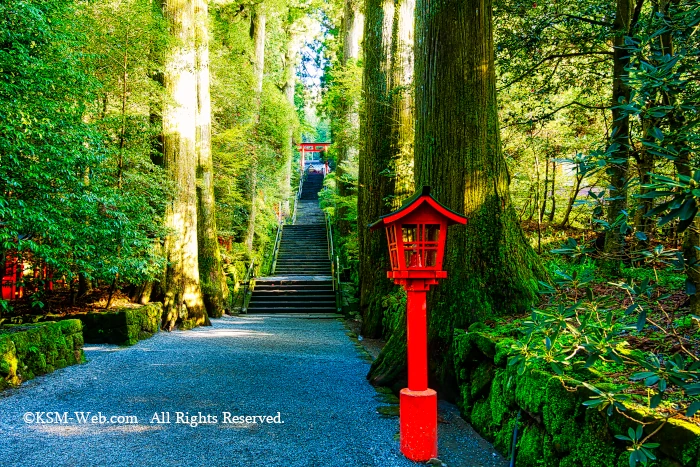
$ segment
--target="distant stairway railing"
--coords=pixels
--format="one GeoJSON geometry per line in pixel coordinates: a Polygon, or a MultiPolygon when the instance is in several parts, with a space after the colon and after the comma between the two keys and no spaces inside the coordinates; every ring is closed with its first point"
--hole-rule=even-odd
{"type": "Polygon", "coordinates": [[[305,171],[300,169],[299,185],[295,196],[293,213],[292,218],[292,225],[296,224],[297,213],[299,201],[302,193],[303,183],[305,179],[306,175],[305,171]]]}
{"type": "MultiPolygon", "coordinates": [[[[272,265],[270,271],[270,273],[274,275],[276,270],[277,261],[279,254],[284,224],[288,219],[278,221],[276,236],[273,250],[272,265]]],[[[295,195],[293,213],[291,217],[292,225],[296,223],[297,209],[300,198],[305,177],[304,171],[300,170],[299,185],[295,195]]]]}
{"type": "Polygon", "coordinates": [[[331,265],[331,272],[333,284],[333,291],[335,292],[336,310],[339,314],[342,310],[342,295],[340,275],[340,261],[338,256],[335,251],[333,239],[333,234],[331,218],[326,211],[324,211],[328,244],[328,254],[331,265]]]}
{"type": "Polygon", "coordinates": [[[254,287],[255,267],[256,265],[255,258],[253,258],[250,264],[242,281],[239,282],[239,288],[231,304],[231,310],[233,310],[241,295],[241,292],[243,292],[241,307],[241,313],[247,313],[247,306],[246,301],[248,297],[248,292],[254,287]]]}

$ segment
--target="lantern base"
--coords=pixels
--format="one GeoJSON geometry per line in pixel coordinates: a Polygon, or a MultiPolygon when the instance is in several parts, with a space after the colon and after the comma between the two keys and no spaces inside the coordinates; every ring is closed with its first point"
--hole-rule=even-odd
{"type": "Polygon", "coordinates": [[[436,391],[429,389],[422,391],[415,391],[405,388],[400,391],[400,443],[401,451],[408,459],[419,462],[424,462],[437,457],[437,396],[436,391]]]}

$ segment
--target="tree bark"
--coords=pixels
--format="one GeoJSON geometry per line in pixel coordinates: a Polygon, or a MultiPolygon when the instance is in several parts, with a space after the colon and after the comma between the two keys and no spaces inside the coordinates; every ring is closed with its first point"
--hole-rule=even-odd
{"type": "Polygon", "coordinates": [[[253,16],[251,27],[251,36],[254,46],[254,53],[253,62],[255,85],[254,89],[256,109],[254,127],[254,141],[252,147],[252,156],[250,172],[251,198],[251,205],[248,220],[248,224],[245,243],[249,255],[253,254],[253,245],[255,232],[255,228],[257,193],[257,156],[255,150],[255,146],[257,143],[258,128],[260,121],[261,98],[263,85],[265,57],[266,16],[260,7],[256,7],[253,16]]]}
{"type": "MultiPolygon", "coordinates": [[[[299,52],[299,47],[297,35],[289,31],[287,48],[285,56],[285,80],[283,92],[290,106],[295,109],[295,104],[294,99],[295,95],[296,77],[295,71],[299,52]]],[[[290,215],[290,199],[292,195],[291,183],[293,167],[293,157],[295,148],[294,135],[294,127],[289,125],[287,136],[287,151],[285,154],[285,165],[282,198],[282,216],[286,218],[290,215]]]]}
{"type": "MultiPolygon", "coordinates": [[[[444,265],[449,277],[433,288],[428,298],[429,322],[429,351],[432,382],[449,398],[455,385],[450,349],[455,328],[464,328],[473,322],[494,316],[527,311],[535,300],[538,287],[537,280],[546,276],[539,260],[525,238],[510,199],[507,166],[501,151],[496,97],[491,0],[418,0],[416,7],[416,63],[415,72],[416,104],[415,169],[416,186],[430,185],[437,199],[455,211],[464,213],[469,219],[468,225],[451,227],[448,233],[444,265]]],[[[390,370],[404,365],[405,354],[398,360],[393,348],[387,345],[373,365],[369,377],[373,382],[382,379],[390,370]]]]}
{"type": "Polygon", "coordinates": [[[391,128],[391,102],[389,77],[391,65],[391,44],[394,14],[394,0],[366,0],[365,7],[366,12],[363,47],[364,64],[363,85],[364,106],[360,126],[359,170],[358,179],[358,222],[360,293],[360,309],[363,317],[362,334],[368,337],[377,337],[382,334],[383,308],[381,304],[382,298],[393,290],[393,286],[386,276],[386,272],[390,267],[385,235],[380,231],[371,231],[366,227],[381,215],[391,211],[391,206],[386,200],[394,194],[394,180],[387,172],[393,162],[390,142],[387,137],[391,128]]]}
{"type": "Polygon", "coordinates": [[[413,172],[414,160],[414,98],[413,85],[414,57],[413,50],[414,44],[415,0],[396,0],[396,6],[394,15],[391,61],[391,83],[392,114],[390,139],[392,147],[392,164],[391,169],[395,178],[394,183],[394,192],[392,200],[392,209],[398,209],[404,200],[414,193],[414,176],[413,172]]]}
{"type": "Polygon", "coordinates": [[[198,235],[199,269],[204,303],[209,316],[220,317],[224,314],[229,292],[222,266],[218,240],[216,220],[216,206],[214,194],[214,184],[213,163],[211,147],[211,111],[209,57],[208,0],[195,0],[197,83],[197,134],[196,146],[198,159],[197,170],[198,218],[198,235]]]}
{"type": "MultiPolygon", "coordinates": [[[[606,170],[610,178],[610,200],[608,206],[608,222],[612,224],[627,208],[627,186],[630,152],[629,131],[629,116],[616,106],[630,101],[630,89],[626,82],[627,76],[626,68],[630,62],[629,52],[625,48],[624,36],[629,35],[634,8],[632,0],[617,0],[616,15],[613,27],[613,55],[612,132],[610,154],[611,158],[616,159],[606,170]]],[[[618,271],[625,252],[625,235],[618,227],[607,231],[604,250],[607,255],[607,267],[613,271],[618,271]]]]}
{"type": "Polygon", "coordinates": [[[195,145],[196,133],[197,86],[195,72],[195,36],[194,5],[191,0],[165,0],[165,14],[173,42],[167,53],[165,63],[164,84],[166,95],[163,111],[164,167],[167,174],[174,183],[175,195],[166,208],[165,225],[169,232],[165,242],[165,253],[168,263],[167,267],[164,306],[164,328],[171,329],[178,325],[186,328],[210,324],[201,295],[198,259],[196,173],[197,155],[195,145]]]}
{"type": "MultiPolygon", "coordinates": [[[[336,140],[337,153],[336,172],[337,193],[341,197],[346,197],[350,195],[354,185],[346,180],[346,164],[353,165],[357,163],[358,153],[357,140],[360,124],[359,108],[360,104],[353,96],[347,96],[348,100],[344,102],[341,111],[343,123],[343,130],[336,140]]],[[[343,48],[341,64],[344,69],[360,58],[360,43],[363,32],[365,17],[360,11],[360,0],[345,0],[344,13],[342,26],[343,42],[343,48]]],[[[347,207],[340,205],[336,217],[338,231],[342,236],[350,233],[352,227],[351,222],[346,219],[347,215],[347,207]]]]}

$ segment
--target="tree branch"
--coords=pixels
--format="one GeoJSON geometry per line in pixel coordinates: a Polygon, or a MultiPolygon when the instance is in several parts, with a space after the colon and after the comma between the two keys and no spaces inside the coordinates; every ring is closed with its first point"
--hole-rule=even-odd
{"type": "Polygon", "coordinates": [[[545,120],[554,115],[560,111],[569,107],[576,105],[584,108],[591,109],[605,110],[610,108],[610,106],[597,106],[584,104],[577,101],[573,101],[569,103],[564,105],[563,105],[547,114],[541,116],[535,119],[529,119],[531,120],[516,122],[505,126],[502,128],[507,128],[512,126],[536,123],[545,120]]]}
{"type": "Polygon", "coordinates": [[[544,63],[551,60],[561,58],[566,58],[583,56],[596,55],[601,55],[612,56],[614,52],[610,51],[604,51],[594,52],[581,52],[562,54],[553,54],[546,57],[527,70],[519,76],[511,81],[507,84],[502,87],[497,89],[497,91],[501,91],[509,87],[522,79],[538,68],[544,63]]]}
{"type": "Polygon", "coordinates": [[[575,15],[566,14],[562,14],[561,16],[582,21],[590,24],[602,26],[607,27],[611,27],[614,25],[611,23],[609,23],[579,16],[575,15]]]}

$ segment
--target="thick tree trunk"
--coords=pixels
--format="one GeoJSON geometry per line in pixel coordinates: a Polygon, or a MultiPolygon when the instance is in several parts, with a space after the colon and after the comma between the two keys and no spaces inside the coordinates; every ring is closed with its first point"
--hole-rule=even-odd
{"type": "MultiPolygon", "coordinates": [[[[450,351],[454,330],[493,316],[527,311],[536,298],[537,280],[545,275],[539,260],[525,238],[510,199],[507,166],[501,151],[496,99],[491,0],[418,0],[416,8],[416,109],[415,174],[416,186],[430,185],[436,198],[455,211],[464,213],[469,219],[468,225],[451,227],[448,234],[444,263],[449,277],[433,288],[428,298],[430,367],[434,382],[449,398],[454,378],[450,351]]],[[[404,365],[405,354],[399,359],[391,346],[387,345],[373,365],[369,376],[372,381],[382,380],[391,370],[404,365]]]]}
{"type": "Polygon", "coordinates": [[[391,59],[390,55],[394,13],[394,0],[366,0],[365,7],[366,16],[363,47],[364,65],[363,85],[364,107],[360,127],[360,140],[358,188],[358,219],[360,291],[360,309],[363,317],[362,332],[367,337],[379,337],[382,333],[383,308],[381,304],[383,297],[392,291],[393,286],[385,275],[390,266],[385,235],[380,231],[371,231],[366,227],[381,215],[391,211],[391,205],[385,200],[394,194],[394,179],[386,173],[392,162],[390,141],[387,137],[391,127],[391,100],[389,82],[391,59]]]}
{"type": "Polygon", "coordinates": [[[218,241],[216,221],[216,207],[214,193],[213,163],[211,148],[211,114],[209,56],[208,8],[208,0],[195,0],[197,81],[197,153],[198,157],[197,176],[198,211],[199,269],[203,299],[209,316],[220,317],[224,314],[229,293],[222,267],[218,241]]]}
{"type": "Polygon", "coordinates": [[[167,267],[164,306],[164,327],[171,329],[179,324],[185,328],[209,324],[200,289],[198,257],[196,174],[197,155],[195,146],[196,134],[197,86],[195,72],[195,33],[194,6],[191,0],[165,0],[165,13],[173,42],[166,56],[164,83],[166,94],[163,112],[164,156],[165,171],[174,183],[175,193],[172,201],[166,206],[165,225],[169,232],[165,242],[165,253],[168,263],[167,267]]]}
{"type": "MultiPolygon", "coordinates": [[[[682,249],[687,269],[687,281],[696,289],[696,293],[689,296],[691,314],[700,315],[700,266],[700,219],[696,216],[694,220],[682,234],[682,249]]],[[[677,147],[679,153],[674,162],[677,174],[692,178],[693,170],[697,170],[697,165],[692,163],[692,150],[685,141],[677,147]]],[[[675,95],[669,93],[664,96],[664,104],[672,106],[674,110],[669,117],[669,134],[680,134],[686,124],[685,115],[677,108],[675,95]]],[[[673,39],[670,33],[660,35],[661,47],[664,53],[670,56],[674,55],[673,39]]],[[[660,5],[660,10],[663,14],[668,15],[669,1],[662,1],[660,5]]],[[[678,1],[672,1],[677,7],[678,1]]]]}
{"type": "Polygon", "coordinates": [[[248,220],[248,224],[245,243],[248,253],[252,255],[255,230],[255,223],[257,207],[257,156],[255,152],[255,148],[260,120],[261,97],[263,85],[265,56],[266,16],[258,7],[254,13],[251,28],[251,36],[253,40],[254,48],[254,56],[253,58],[255,86],[254,91],[255,95],[256,109],[254,128],[254,134],[255,138],[252,149],[252,156],[250,177],[251,191],[251,205],[248,220]]]}
{"type": "MultiPolygon", "coordinates": [[[[360,104],[353,96],[348,96],[348,100],[344,102],[341,111],[343,123],[343,134],[337,135],[336,144],[337,149],[336,176],[338,195],[342,197],[349,196],[354,186],[346,180],[346,165],[356,165],[358,155],[357,140],[360,124],[359,108],[360,104]]],[[[342,26],[343,42],[343,50],[341,64],[345,68],[360,58],[360,42],[362,38],[365,18],[360,9],[360,0],[345,0],[344,13],[342,26]]],[[[336,216],[338,230],[341,235],[346,235],[352,230],[351,222],[347,220],[347,209],[343,206],[339,206],[336,216]]]]}
{"type": "Polygon", "coordinates": [[[397,0],[396,4],[393,28],[391,75],[392,116],[391,125],[392,164],[391,168],[394,176],[394,194],[392,207],[397,210],[404,200],[414,193],[414,176],[413,172],[414,160],[414,96],[413,87],[414,55],[413,51],[414,41],[415,0],[397,0]]]}
{"type": "MultiPolygon", "coordinates": [[[[630,89],[626,82],[627,73],[625,69],[629,64],[630,60],[628,51],[625,47],[624,37],[629,34],[633,13],[633,0],[617,0],[616,16],[613,28],[613,61],[612,124],[612,144],[611,157],[616,160],[608,167],[607,172],[610,178],[610,198],[607,215],[609,223],[613,223],[627,208],[627,186],[630,151],[629,132],[629,116],[616,106],[630,101],[630,89]]],[[[608,267],[613,271],[618,270],[625,253],[625,234],[621,232],[619,227],[607,231],[604,250],[607,256],[608,267]]]]}
{"type": "MultiPolygon", "coordinates": [[[[287,49],[285,56],[285,83],[283,88],[283,92],[290,106],[294,109],[295,103],[294,101],[296,80],[295,72],[299,47],[297,43],[297,39],[295,33],[289,33],[287,49]]],[[[287,148],[285,154],[285,160],[284,175],[282,195],[282,216],[286,218],[290,215],[290,200],[292,193],[291,185],[294,148],[294,129],[290,124],[287,135],[287,148]]]]}

